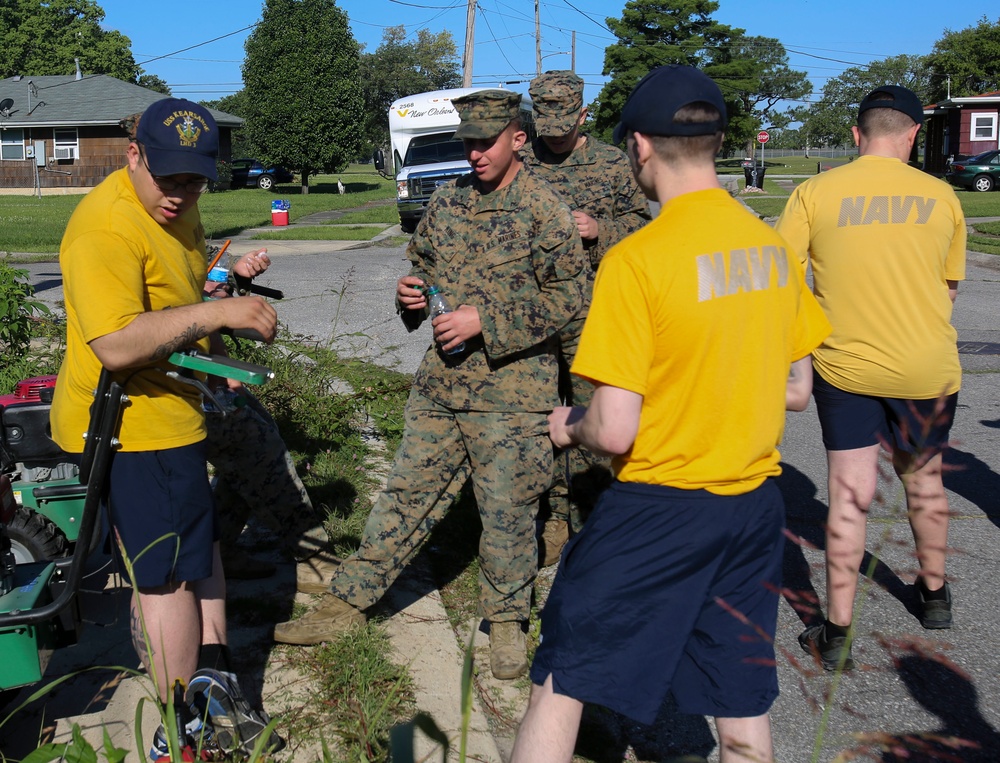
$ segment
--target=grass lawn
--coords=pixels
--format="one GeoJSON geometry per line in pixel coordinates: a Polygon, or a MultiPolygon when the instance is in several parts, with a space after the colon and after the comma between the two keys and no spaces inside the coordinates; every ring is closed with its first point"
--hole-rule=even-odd
{"type": "MultiPolygon", "coordinates": [[[[956,194],[962,206],[966,218],[983,217],[1000,217],[1000,192],[986,193],[956,190],[956,194]]],[[[751,195],[739,197],[761,217],[777,217],[784,208],[786,198],[756,198],[751,195]]],[[[774,185],[765,177],[765,192],[770,195],[787,197],[789,192],[774,185]]],[[[992,233],[1000,236],[1000,230],[987,230],[982,226],[990,224],[980,224],[976,229],[981,233],[992,233]]]]}
{"type": "MultiPolygon", "coordinates": [[[[789,157],[765,158],[764,165],[767,172],[778,174],[801,175],[815,175],[817,170],[817,163],[824,160],[816,157],[807,158],[803,156],[787,156],[789,157]]],[[[744,174],[741,164],[743,157],[738,157],[716,161],[718,174],[744,174]]],[[[827,159],[826,161],[842,161],[848,157],[839,157],[832,160],[827,159]]],[[[758,155],[757,162],[761,162],[758,155]]]]}
{"type": "Polygon", "coordinates": [[[399,222],[399,215],[395,204],[381,204],[359,210],[345,213],[332,220],[327,224],[382,224],[391,225],[399,222]]]}
{"type": "Polygon", "coordinates": [[[1000,192],[991,192],[985,193],[981,192],[956,190],[956,194],[959,199],[966,217],[1000,217],[1000,192]]]}
{"type": "Polygon", "coordinates": [[[741,200],[745,203],[761,217],[776,217],[781,214],[786,202],[786,198],[755,198],[752,196],[741,197],[741,200]]]}
{"type": "Polygon", "coordinates": [[[968,248],[975,251],[989,254],[1000,255],[1000,222],[985,222],[978,223],[973,226],[975,233],[969,236],[968,244],[968,248]]]}
{"type": "MultiPolygon", "coordinates": [[[[335,175],[319,175],[310,179],[309,193],[303,196],[300,185],[277,186],[274,192],[251,188],[205,194],[198,202],[208,240],[223,240],[247,228],[271,225],[271,201],[280,198],[290,201],[290,221],[314,212],[359,207],[370,201],[393,199],[395,195],[394,182],[377,175],[369,165],[351,165],[345,172],[335,175]],[[343,180],[348,192],[341,196],[337,190],[337,177],[343,180]]],[[[0,252],[57,253],[68,220],[83,196],[9,196],[0,196],[0,252]]],[[[364,220],[345,220],[345,222],[368,222],[364,220]]],[[[395,215],[394,205],[387,208],[395,215]]]]}

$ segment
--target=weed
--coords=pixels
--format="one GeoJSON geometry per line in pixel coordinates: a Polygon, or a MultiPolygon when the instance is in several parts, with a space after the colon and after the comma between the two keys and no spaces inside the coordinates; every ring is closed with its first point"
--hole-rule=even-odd
{"type": "Polygon", "coordinates": [[[22,356],[27,350],[32,338],[34,318],[39,315],[48,316],[51,310],[44,303],[33,300],[34,289],[29,280],[27,271],[16,269],[0,261],[0,347],[8,358],[22,356]]]}
{"type": "Polygon", "coordinates": [[[346,761],[382,761],[387,759],[389,729],[413,712],[412,684],[407,671],[389,660],[391,645],[385,632],[378,624],[371,623],[350,630],[337,639],[309,650],[293,649],[287,651],[289,661],[298,670],[313,676],[313,698],[316,702],[300,709],[291,723],[293,730],[332,728],[339,740],[346,761]]]}

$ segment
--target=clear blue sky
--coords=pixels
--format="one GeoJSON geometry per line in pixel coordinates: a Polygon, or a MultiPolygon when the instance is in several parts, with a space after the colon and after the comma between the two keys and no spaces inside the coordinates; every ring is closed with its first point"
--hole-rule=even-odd
{"type": "MultiPolygon", "coordinates": [[[[723,0],[713,18],[752,34],[778,38],[788,49],[791,67],[809,72],[817,97],[828,78],[837,76],[848,67],[899,54],[927,54],[946,28],[959,30],[976,24],[984,15],[995,23],[1000,15],[997,0],[795,0],[723,0]]],[[[97,0],[107,14],[103,25],[129,36],[136,60],[147,72],[164,78],[176,96],[199,100],[216,99],[242,88],[240,68],[244,53],[243,44],[253,24],[259,20],[262,3],[257,0],[203,0],[195,6],[137,2],[133,0],[97,0]]],[[[571,32],[576,31],[576,70],[587,82],[586,99],[591,101],[603,86],[603,49],[615,39],[603,24],[607,16],[620,17],[625,0],[540,0],[543,69],[570,69],[571,32]]],[[[515,79],[524,82],[508,86],[523,93],[535,71],[534,0],[479,0],[475,27],[474,84],[492,86],[515,79]]],[[[421,28],[452,31],[460,55],[465,41],[466,0],[339,0],[338,5],[348,14],[355,39],[374,52],[387,25],[404,24],[411,35],[421,28]]]]}

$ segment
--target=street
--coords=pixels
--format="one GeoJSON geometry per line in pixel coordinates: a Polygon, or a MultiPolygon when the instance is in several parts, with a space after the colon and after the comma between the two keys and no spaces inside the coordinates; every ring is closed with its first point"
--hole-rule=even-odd
{"type": "MultiPolygon", "coordinates": [[[[784,601],[779,607],[778,640],[781,695],[771,710],[777,760],[810,761],[820,733],[825,736],[817,760],[829,761],[845,747],[870,748],[875,738],[858,735],[931,733],[970,739],[981,749],[957,752],[958,761],[1000,761],[1000,675],[995,657],[1000,644],[1000,613],[996,593],[1000,554],[1000,405],[997,387],[1000,359],[1000,330],[996,319],[1000,258],[971,254],[967,280],[961,284],[953,321],[958,330],[964,376],[951,448],[945,456],[951,510],[949,571],[955,598],[955,627],[947,631],[922,631],[915,616],[912,584],[915,561],[899,484],[894,476],[884,477],[869,520],[868,548],[873,575],[859,589],[856,658],[861,667],[834,685],[832,675],[817,671],[795,641],[804,624],[793,603],[812,596],[824,602],[823,529],[826,507],[826,465],[814,408],[789,416],[782,452],[785,471],[779,482],[787,503],[788,529],[811,545],[787,544],[784,601]],[[825,725],[819,711],[833,685],[831,711],[825,725]]],[[[405,372],[414,371],[431,337],[426,326],[409,336],[393,312],[395,279],[407,269],[402,247],[380,247],[320,252],[322,241],[269,247],[274,264],[259,283],[284,290],[286,298],[277,305],[280,320],[294,334],[405,372]]],[[[704,718],[671,714],[668,707],[655,727],[633,731],[635,754],[657,760],[687,752],[719,760],[713,727],[704,718]]],[[[28,265],[38,297],[54,304],[61,298],[61,280],[55,264],[28,265]]],[[[250,241],[233,242],[237,254],[255,248],[250,241]]],[[[870,760],[892,761],[903,759],[874,752],[870,760]]],[[[448,683],[457,686],[458,664],[448,683]]],[[[89,630],[88,638],[100,637],[100,631],[89,630]]]]}

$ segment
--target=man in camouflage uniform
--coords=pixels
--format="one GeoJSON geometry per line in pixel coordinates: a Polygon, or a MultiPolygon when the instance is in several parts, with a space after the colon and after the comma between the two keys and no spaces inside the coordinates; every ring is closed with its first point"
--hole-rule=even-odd
{"type": "MultiPolygon", "coordinates": [[[[529,88],[539,137],[521,151],[523,158],[530,171],[547,181],[570,206],[590,264],[585,302],[589,305],[594,276],[604,254],[617,242],[646,224],[650,219],[647,202],[635,182],[625,153],[580,132],[588,114],[583,102],[584,81],[572,71],[549,71],[532,80],[529,88]]],[[[570,535],[570,515],[577,530],[603,490],[612,480],[609,461],[582,449],[573,449],[557,457],[553,487],[543,501],[542,514],[544,521],[539,547],[540,567],[556,563],[570,535]]],[[[569,373],[586,316],[585,311],[561,333],[560,394],[566,405],[589,405],[594,390],[591,384],[569,373]]]]}
{"type": "Polygon", "coordinates": [[[547,185],[522,169],[518,151],[527,139],[519,120],[520,95],[502,90],[485,90],[453,100],[462,120],[456,135],[463,140],[472,173],[435,192],[407,250],[412,270],[397,281],[397,305],[410,328],[420,324],[427,302],[422,288],[437,285],[456,310],[433,319],[434,340],[418,369],[406,408],[406,429],[385,490],[379,497],[368,520],[359,550],[340,565],[318,607],[301,619],[275,626],[276,641],[314,645],[365,619],[361,612],[382,596],[471,475],[483,527],[479,551],[480,612],[490,623],[491,670],[498,679],[514,679],[527,669],[523,624],[528,620],[532,584],[538,564],[534,529],[539,499],[550,485],[553,466],[552,447],[546,440],[546,413],[558,403],[558,334],[579,314],[586,285],[586,261],[569,208],[547,185]]]}

